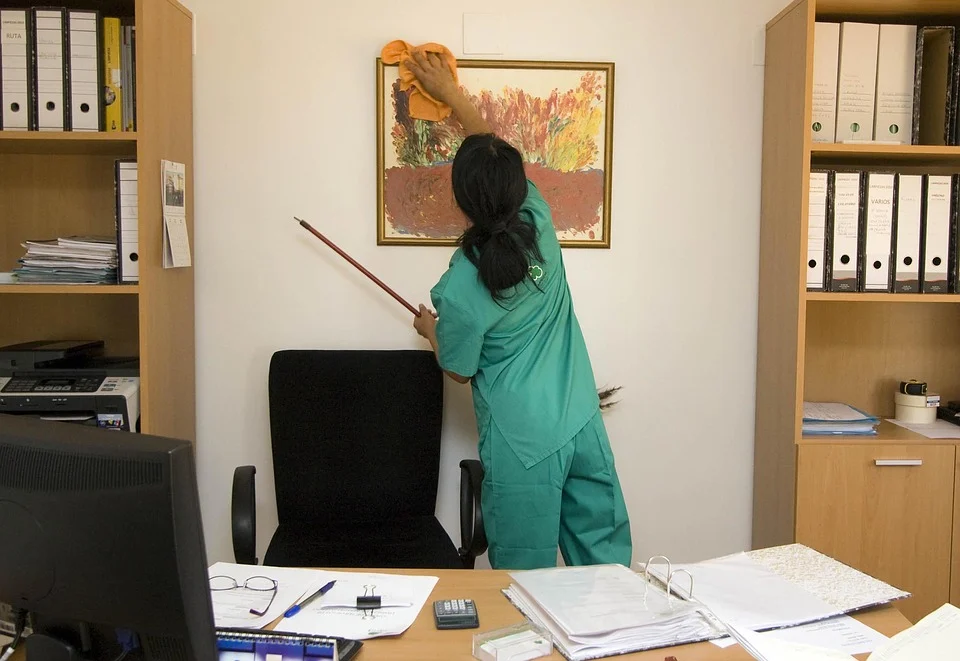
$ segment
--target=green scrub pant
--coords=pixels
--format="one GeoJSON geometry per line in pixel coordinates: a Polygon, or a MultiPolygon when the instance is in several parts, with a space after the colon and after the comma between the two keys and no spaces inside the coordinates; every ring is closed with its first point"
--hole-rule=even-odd
{"type": "Polygon", "coordinates": [[[554,453],[528,469],[524,467],[495,425],[489,424],[481,437],[479,452],[485,473],[481,501],[491,566],[496,569],[530,569],[556,566],[558,545],[567,566],[617,563],[630,567],[632,555],[632,542],[628,516],[603,420],[599,411],[574,438],[554,453]]]}

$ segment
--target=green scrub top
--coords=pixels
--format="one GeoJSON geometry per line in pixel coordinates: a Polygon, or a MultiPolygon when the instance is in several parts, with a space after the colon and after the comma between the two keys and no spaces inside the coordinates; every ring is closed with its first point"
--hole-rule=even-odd
{"type": "Polygon", "coordinates": [[[438,362],[443,369],[472,379],[473,399],[481,440],[492,423],[527,469],[569,442],[599,410],[599,400],[591,364],[567,283],[561,251],[548,206],[533,182],[528,182],[528,195],[520,210],[520,220],[535,225],[543,262],[531,264],[527,278],[496,302],[480,280],[477,269],[458,247],[446,271],[431,292],[431,301],[437,313],[438,362]]]}

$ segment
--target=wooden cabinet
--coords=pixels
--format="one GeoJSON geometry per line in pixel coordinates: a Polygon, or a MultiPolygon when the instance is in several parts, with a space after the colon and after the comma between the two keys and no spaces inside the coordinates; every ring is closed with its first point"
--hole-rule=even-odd
{"type": "Polygon", "coordinates": [[[871,439],[804,438],[801,433],[803,401],[844,402],[885,419],[895,415],[894,392],[901,378],[922,378],[946,400],[960,399],[960,294],[909,294],[806,291],[810,171],[814,169],[880,170],[919,174],[952,174],[960,172],[960,147],[935,145],[841,144],[814,143],[812,137],[814,34],[816,21],[922,24],[960,24],[960,2],[949,0],[785,0],[785,8],[766,25],[754,471],[753,548],[801,542],[916,595],[903,609],[913,620],[950,600],[960,606],[960,527],[960,473],[956,456],[960,441],[933,441],[885,422],[871,439]],[[915,466],[876,465],[877,460],[922,460],[915,466]]]}
{"type": "Polygon", "coordinates": [[[950,591],[956,474],[956,448],[952,445],[921,445],[812,443],[798,446],[796,540],[915,595],[898,607],[914,622],[950,600],[950,591]]]}

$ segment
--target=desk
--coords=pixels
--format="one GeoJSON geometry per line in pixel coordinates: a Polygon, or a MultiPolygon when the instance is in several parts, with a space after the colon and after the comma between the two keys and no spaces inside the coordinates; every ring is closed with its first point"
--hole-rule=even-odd
{"type": "MultiPolygon", "coordinates": [[[[388,570],[370,569],[371,572],[439,576],[439,582],[415,622],[402,636],[391,638],[374,638],[365,642],[357,661],[422,661],[426,659],[441,659],[448,661],[472,659],[471,648],[473,635],[524,621],[524,617],[500,591],[511,582],[505,570],[388,570]],[[480,628],[460,630],[436,630],[431,607],[435,599],[471,598],[476,602],[480,620],[480,628]]],[[[663,661],[666,656],[675,656],[678,661],[749,661],[753,659],[737,645],[722,650],[709,642],[614,657],[610,659],[628,661],[663,661]]],[[[889,637],[909,627],[910,623],[896,608],[888,606],[855,615],[858,619],[889,637]]],[[[25,661],[22,648],[10,661],[25,661]]],[[[554,650],[549,659],[564,661],[562,656],[554,650]]],[[[857,657],[865,660],[867,655],[857,657]]]]}

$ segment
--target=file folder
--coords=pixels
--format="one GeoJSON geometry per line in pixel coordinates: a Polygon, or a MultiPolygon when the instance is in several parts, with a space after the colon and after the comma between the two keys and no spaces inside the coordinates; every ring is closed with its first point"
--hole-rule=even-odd
{"type": "Polygon", "coordinates": [[[874,135],[875,140],[909,145],[912,141],[912,137],[917,27],[912,25],[898,25],[884,24],[880,26],[877,73],[876,112],[874,135]]]}
{"type": "Polygon", "coordinates": [[[923,26],[918,29],[916,53],[916,72],[913,132],[913,144],[928,145],[949,145],[952,129],[952,107],[954,68],[954,56],[956,29],[952,26],[923,26]]]}
{"type": "Polygon", "coordinates": [[[924,250],[923,293],[949,293],[948,272],[951,220],[952,177],[948,175],[925,175],[924,204],[924,219],[923,242],[924,250]]]}
{"type": "Polygon", "coordinates": [[[872,292],[889,292],[892,288],[890,263],[893,246],[894,194],[895,175],[891,173],[868,172],[865,181],[865,209],[859,260],[860,265],[862,290],[872,292]]]}
{"type": "Polygon", "coordinates": [[[37,129],[41,131],[65,131],[68,120],[67,102],[65,31],[64,10],[34,8],[35,46],[36,51],[35,66],[37,129]]]}
{"type": "Polygon", "coordinates": [[[119,18],[107,17],[103,19],[103,66],[105,101],[105,131],[110,132],[119,132],[123,130],[122,96],[124,92],[122,85],[121,24],[119,18]]]}
{"type": "Polygon", "coordinates": [[[920,283],[923,180],[922,175],[898,174],[896,188],[897,193],[895,209],[896,216],[895,273],[894,291],[898,293],[917,293],[921,291],[920,283]]]}
{"type": "Polygon", "coordinates": [[[831,236],[831,267],[830,290],[836,292],[854,292],[858,290],[859,267],[858,262],[860,221],[862,205],[862,174],[858,172],[836,172],[834,176],[834,201],[833,228],[831,236]]]}
{"type": "Polygon", "coordinates": [[[116,211],[119,282],[124,283],[136,283],[139,279],[138,211],[138,168],[136,160],[121,159],[116,162],[116,172],[117,207],[116,211]]]}
{"type": "Polygon", "coordinates": [[[827,171],[812,171],[810,175],[810,184],[809,197],[807,250],[808,262],[807,267],[806,286],[808,291],[823,291],[826,286],[826,244],[828,220],[830,213],[830,185],[831,173],[827,171]]]}
{"type": "Polygon", "coordinates": [[[35,114],[32,91],[34,86],[33,63],[33,32],[31,11],[24,9],[0,9],[0,90],[0,101],[2,101],[2,113],[0,113],[0,129],[8,131],[26,131],[35,127],[35,114]]]}
{"type": "Polygon", "coordinates": [[[849,141],[871,141],[873,137],[879,33],[879,25],[875,24],[845,22],[841,24],[840,41],[840,56],[839,61],[836,141],[840,142],[849,141]]]}
{"type": "Polygon", "coordinates": [[[97,11],[68,10],[68,76],[70,91],[70,117],[69,126],[71,131],[103,131],[102,74],[99,55],[102,49],[100,34],[100,17],[97,11]]]}
{"type": "Polygon", "coordinates": [[[838,72],[840,40],[840,23],[819,22],[815,23],[814,63],[813,80],[813,102],[811,126],[813,143],[832,143],[836,140],[838,72]]]}

